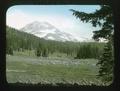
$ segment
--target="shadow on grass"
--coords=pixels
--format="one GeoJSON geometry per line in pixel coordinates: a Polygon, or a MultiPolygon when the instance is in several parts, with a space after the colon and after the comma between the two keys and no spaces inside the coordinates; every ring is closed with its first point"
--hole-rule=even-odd
{"type": "Polygon", "coordinates": [[[55,85],[53,84],[44,84],[40,83],[36,84],[26,83],[22,83],[16,82],[18,83],[10,83],[6,84],[5,88],[2,90],[9,91],[40,91],[41,90],[42,91],[48,89],[48,91],[51,89],[59,90],[59,89],[67,91],[65,90],[67,89],[71,89],[69,90],[74,89],[78,89],[84,91],[84,90],[87,91],[85,90],[91,91],[89,90],[94,91],[99,90],[100,91],[104,91],[102,90],[108,91],[112,88],[114,87],[110,86],[104,86],[90,85],[80,85],[76,83],[72,84],[57,83],[55,85]]]}
{"type": "Polygon", "coordinates": [[[16,82],[18,83],[8,83],[8,86],[13,87],[79,87],[77,88],[86,87],[91,87],[89,88],[94,87],[107,87],[105,88],[110,87],[113,85],[106,86],[100,85],[102,86],[94,85],[95,84],[87,85],[80,85],[76,83],[73,84],[67,83],[68,84],[64,83],[55,83],[57,84],[48,83],[44,84],[40,83],[36,84],[28,83],[22,83],[16,82]]]}

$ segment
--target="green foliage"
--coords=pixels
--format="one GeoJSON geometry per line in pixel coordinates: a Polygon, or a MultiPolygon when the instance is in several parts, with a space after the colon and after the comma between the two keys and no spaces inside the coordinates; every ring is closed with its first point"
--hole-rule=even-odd
{"type": "Polygon", "coordinates": [[[43,57],[47,57],[48,56],[48,52],[47,49],[44,48],[42,55],[43,57]]]}
{"type": "Polygon", "coordinates": [[[39,57],[41,56],[41,50],[37,49],[36,52],[36,56],[39,57]]]}
{"type": "Polygon", "coordinates": [[[102,49],[99,47],[103,47],[99,45],[101,44],[99,43],[86,43],[82,45],[81,45],[78,50],[77,55],[75,58],[83,59],[90,58],[99,58],[99,57],[102,53],[102,49]]]}
{"type": "Polygon", "coordinates": [[[23,52],[27,50],[33,50],[33,51],[35,50],[34,54],[39,57],[42,56],[42,57],[46,57],[55,53],[62,54],[57,56],[59,56],[59,57],[64,54],[65,54],[70,57],[76,57],[76,55],[80,56],[83,55],[83,56],[85,55],[85,57],[77,57],[80,58],[90,58],[90,54],[89,56],[88,53],[91,53],[92,51],[91,58],[97,58],[98,56],[102,51],[101,51],[103,48],[104,43],[92,42],[94,43],[90,42],[89,43],[83,42],[69,42],[71,41],[62,42],[49,40],[45,40],[41,38],[39,38],[33,35],[23,32],[21,32],[15,29],[8,27],[7,28],[6,32],[7,44],[7,52],[6,52],[8,55],[9,47],[12,47],[13,52],[14,51],[23,52]],[[87,45],[89,45],[91,46],[87,49],[86,50],[87,45]],[[80,50],[80,53],[78,53],[78,50],[80,50]],[[97,53],[98,55],[95,54],[97,53]],[[97,51],[98,49],[98,53],[97,51]],[[87,54],[85,54],[86,52],[87,54]],[[93,48],[94,47],[96,48],[93,48]]]}
{"type": "Polygon", "coordinates": [[[13,49],[14,48],[10,47],[5,48],[7,49],[6,53],[10,55],[13,55],[13,49]]]}
{"type": "Polygon", "coordinates": [[[42,46],[39,42],[37,49],[36,47],[36,56],[39,57],[42,55],[42,46]]]}
{"type": "Polygon", "coordinates": [[[99,26],[102,28],[99,30],[94,31],[93,34],[94,32],[93,39],[98,40],[100,39],[98,38],[104,38],[108,39],[111,35],[113,32],[114,27],[113,26],[113,19],[112,8],[110,6],[106,5],[102,5],[100,6],[101,8],[100,9],[95,11],[96,12],[90,13],[81,12],[71,9],[72,13],[73,11],[73,15],[74,15],[82,21],[88,23],[88,22],[92,24],[94,27],[99,26]]]}
{"type": "Polygon", "coordinates": [[[38,42],[39,38],[31,34],[28,34],[24,32],[19,31],[13,28],[6,26],[6,37],[7,47],[11,47],[14,49],[12,50],[19,51],[24,51],[26,48],[26,50],[30,50],[36,48],[36,42],[38,42]]]}
{"type": "Polygon", "coordinates": [[[111,42],[110,40],[106,45],[105,45],[103,54],[102,55],[99,60],[101,60],[96,64],[99,65],[100,70],[99,71],[99,75],[97,75],[101,77],[102,75],[102,80],[105,81],[112,81],[113,79],[113,68],[114,64],[113,61],[114,63],[113,59],[114,61],[113,57],[114,59],[113,54],[113,46],[111,42]]]}
{"type": "Polygon", "coordinates": [[[48,51],[46,47],[44,46],[46,45],[44,45],[39,42],[38,46],[36,50],[36,56],[38,57],[42,56],[43,57],[47,57],[48,55],[48,51]]]}
{"type": "Polygon", "coordinates": [[[99,76],[103,79],[105,80],[103,81],[112,81],[113,75],[112,76],[113,72],[113,65],[114,67],[113,63],[114,59],[113,58],[113,37],[112,39],[113,35],[114,30],[113,32],[114,27],[113,24],[113,19],[112,8],[110,6],[106,5],[102,5],[99,7],[101,7],[100,9],[95,11],[96,12],[90,13],[81,12],[71,9],[72,13],[73,11],[73,15],[74,15],[82,21],[87,23],[91,23],[93,26],[94,27],[98,26],[102,29],[94,31],[93,34],[94,32],[93,39],[94,39],[98,41],[99,41],[100,37],[101,38],[107,39],[108,43],[106,45],[104,49],[104,51],[98,63],[100,67],[99,69],[99,73],[98,77],[99,76]]]}

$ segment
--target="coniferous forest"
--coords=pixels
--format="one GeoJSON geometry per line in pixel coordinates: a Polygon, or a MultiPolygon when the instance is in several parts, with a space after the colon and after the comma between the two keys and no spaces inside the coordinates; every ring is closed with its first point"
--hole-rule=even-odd
{"type": "MultiPolygon", "coordinates": [[[[34,54],[39,57],[40,56],[45,57],[49,57],[49,55],[51,55],[55,53],[64,54],[67,56],[69,56],[80,59],[89,58],[98,58],[101,53],[102,53],[103,47],[105,43],[93,42],[71,42],[69,41],[65,42],[61,42],[57,41],[47,40],[34,36],[34,35],[19,31],[13,28],[9,27],[7,27],[6,34],[6,41],[7,39],[6,45],[7,43],[6,49],[6,53],[12,55],[14,55],[14,52],[19,52],[30,51],[34,51],[34,54]]],[[[58,56],[60,56],[59,54],[58,56]]]]}

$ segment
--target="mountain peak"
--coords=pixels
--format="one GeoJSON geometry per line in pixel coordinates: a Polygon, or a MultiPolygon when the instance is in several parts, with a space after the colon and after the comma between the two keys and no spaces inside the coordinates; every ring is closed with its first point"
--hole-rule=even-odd
{"type": "Polygon", "coordinates": [[[41,22],[37,21],[34,21],[29,24],[45,24],[49,25],[51,24],[46,21],[41,22]]]}
{"type": "Polygon", "coordinates": [[[26,25],[26,26],[21,29],[21,31],[23,31],[34,35],[38,37],[43,38],[47,40],[51,40],[62,41],[71,41],[75,42],[78,40],[70,34],[62,31],[58,29],[54,26],[48,22],[44,21],[43,22],[35,21],[31,23],[26,25]]]}
{"type": "Polygon", "coordinates": [[[37,24],[41,22],[37,21],[34,21],[30,24],[36,23],[37,24]]]}

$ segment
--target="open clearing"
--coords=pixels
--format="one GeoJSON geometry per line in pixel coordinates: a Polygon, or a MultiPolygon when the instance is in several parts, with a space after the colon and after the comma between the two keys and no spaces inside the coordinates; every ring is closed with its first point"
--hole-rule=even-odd
{"type": "Polygon", "coordinates": [[[8,83],[14,83],[18,82],[23,83],[30,83],[35,84],[39,83],[46,84],[51,84],[55,85],[57,83],[63,83],[68,84],[66,83],[72,84],[76,83],[80,85],[89,85],[93,84],[98,85],[103,85],[103,82],[95,76],[98,74],[98,69],[96,65],[96,64],[98,60],[94,59],[77,59],[63,58],[53,57],[43,58],[45,57],[39,58],[35,57],[17,56],[8,56],[7,54],[6,58],[6,62],[7,66],[6,65],[7,79],[8,83]]]}

